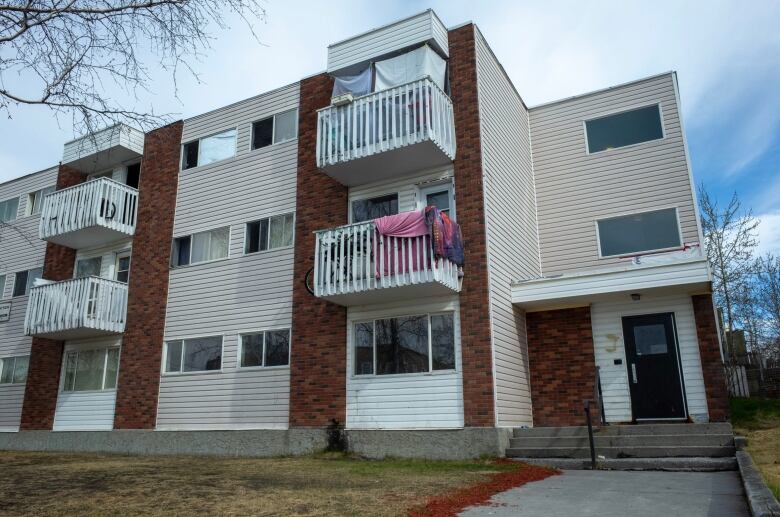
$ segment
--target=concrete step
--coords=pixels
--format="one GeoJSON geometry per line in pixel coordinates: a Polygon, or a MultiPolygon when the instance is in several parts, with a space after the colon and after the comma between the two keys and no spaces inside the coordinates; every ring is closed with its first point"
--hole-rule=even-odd
{"type": "MultiPolygon", "coordinates": [[[[732,446],[626,446],[624,447],[596,447],[596,454],[609,458],[638,458],[701,457],[733,457],[736,449],[732,446]]],[[[590,458],[590,451],[588,447],[511,447],[506,450],[506,456],[513,458],[590,458]]]]}
{"type": "MultiPolygon", "coordinates": [[[[626,425],[613,425],[594,427],[594,434],[602,436],[649,435],[673,435],[696,434],[733,434],[733,429],[729,423],[711,423],[695,424],[683,423],[681,424],[648,424],[626,425]]],[[[587,436],[587,426],[574,426],[572,427],[549,427],[517,428],[513,429],[513,436],[518,437],[552,437],[575,436],[587,436]]]]}
{"type": "MultiPolygon", "coordinates": [[[[597,468],[611,470],[689,471],[709,472],[714,471],[730,471],[737,470],[737,459],[732,457],[720,457],[716,458],[704,457],[689,457],[685,458],[640,458],[606,459],[597,461],[597,468]]],[[[512,458],[516,460],[535,465],[546,466],[566,470],[587,470],[591,469],[590,460],[567,458],[512,458]]]]}
{"type": "MultiPolygon", "coordinates": [[[[734,446],[734,439],[732,434],[693,434],[649,435],[612,435],[594,434],[594,441],[596,448],[607,447],[654,446],[734,446]]],[[[589,448],[588,435],[578,436],[528,436],[522,435],[510,439],[510,448],[541,447],[582,447],[589,448]]]]}

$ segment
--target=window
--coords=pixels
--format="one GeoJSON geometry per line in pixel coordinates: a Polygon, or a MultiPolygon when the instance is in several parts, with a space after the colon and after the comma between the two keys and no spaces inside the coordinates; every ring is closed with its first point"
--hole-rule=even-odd
{"type": "Polygon", "coordinates": [[[252,149],[256,149],[283,142],[297,138],[297,110],[293,109],[253,123],[252,130],[252,149]]]}
{"type": "Polygon", "coordinates": [[[28,198],[27,202],[26,211],[27,216],[40,214],[42,206],[43,198],[47,195],[55,191],[55,186],[50,186],[28,194],[28,198]]]}
{"type": "Polygon", "coordinates": [[[5,286],[6,282],[6,276],[7,275],[4,274],[0,275],[0,299],[2,299],[4,295],[5,286]]]}
{"type": "Polygon", "coordinates": [[[241,344],[240,367],[258,367],[285,366],[289,364],[290,342],[290,333],[289,329],[282,329],[241,335],[241,344]]]}
{"type": "Polygon", "coordinates": [[[228,257],[228,251],[230,231],[229,226],[181,237],[174,239],[172,255],[173,266],[180,266],[215,260],[228,257]]]}
{"type": "Polygon", "coordinates": [[[425,373],[438,370],[455,370],[454,317],[452,313],[444,313],[382,319],[354,324],[354,351],[355,375],[363,375],[370,374],[385,375],[411,373],[425,373]]]}
{"type": "Polygon", "coordinates": [[[680,247],[681,243],[676,208],[659,210],[610,218],[597,221],[597,226],[601,257],[615,256],[680,247]]]}
{"type": "Polygon", "coordinates": [[[383,216],[394,215],[398,213],[398,194],[392,194],[379,197],[352,201],[352,223],[356,223],[375,219],[383,216]]]}
{"type": "Polygon", "coordinates": [[[35,280],[42,278],[42,268],[36,268],[25,271],[17,272],[15,275],[14,287],[12,296],[23,296],[27,294],[30,288],[34,287],[35,280]]]}
{"type": "Polygon", "coordinates": [[[133,188],[138,189],[140,180],[140,163],[127,166],[126,173],[125,184],[133,188]]]}
{"type": "Polygon", "coordinates": [[[17,197],[0,202],[0,223],[12,222],[17,218],[19,198],[17,197]]]}
{"type": "Polygon", "coordinates": [[[100,277],[102,261],[100,257],[94,257],[92,258],[79,259],[76,263],[76,269],[74,278],[80,278],[92,276],[100,277]]]}
{"type": "Polygon", "coordinates": [[[605,150],[622,147],[639,143],[663,138],[663,130],[659,104],[619,113],[585,121],[587,137],[588,153],[594,153],[605,150]]]}
{"type": "Polygon", "coordinates": [[[174,373],[221,370],[222,364],[222,336],[217,336],[178,340],[174,340],[166,342],[165,367],[165,373],[174,373]]]}
{"type": "Polygon", "coordinates": [[[431,206],[437,207],[441,212],[445,213],[453,220],[455,220],[455,210],[454,195],[452,183],[447,183],[430,186],[420,189],[420,197],[422,202],[420,208],[431,206]]]}
{"type": "Polygon", "coordinates": [[[125,283],[129,283],[130,257],[130,253],[126,252],[125,253],[117,254],[116,263],[115,276],[116,280],[125,283]]]}
{"type": "Polygon", "coordinates": [[[63,386],[63,392],[110,390],[116,389],[120,351],[118,347],[87,350],[73,350],[65,353],[65,368],[63,386]]]}
{"type": "Polygon", "coordinates": [[[26,382],[29,363],[29,356],[19,356],[0,359],[0,384],[23,384],[26,382]]]}
{"type": "Polygon", "coordinates": [[[236,150],[236,141],[237,131],[235,128],[188,143],[183,145],[182,160],[182,169],[187,169],[212,163],[235,156],[236,150]]]}
{"type": "Polygon", "coordinates": [[[245,248],[245,253],[252,253],[260,251],[264,251],[276,248],[292,246],[293,242],[294,224],[294,214],[291,213],[283,215],[275,216],[252,222],[246,224],[245,248]]]}

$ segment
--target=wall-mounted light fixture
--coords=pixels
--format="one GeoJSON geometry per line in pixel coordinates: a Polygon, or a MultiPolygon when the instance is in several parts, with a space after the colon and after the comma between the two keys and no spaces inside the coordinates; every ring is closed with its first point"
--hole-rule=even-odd
{"type": "Polygon", "coordinates": [[[641,297],[639,293],[632,293],[630,296],[633,301],[639,301],[641,297]]]}

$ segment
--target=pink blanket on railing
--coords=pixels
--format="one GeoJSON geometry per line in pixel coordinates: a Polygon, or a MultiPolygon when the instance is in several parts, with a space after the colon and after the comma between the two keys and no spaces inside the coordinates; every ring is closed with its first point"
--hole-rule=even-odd
{"type": "Polygon", "coordinates": [[[421,258],[421,253],[427,254],[430,246],[430,237],[422,237],[429,235],[429,228],[426,222],[424,209],[378,218],[374,220],[377,233],[385,238],[384,243],[381,250],[374,249],[376,277],[407,273],[420,270],[429,259],[421,258]],[[423,246],[418,246],[418,242],[423,243],[423,246]],[[394,242],[394,238],[401,238],[394,242]],[[397,256],[395,249],[397,244],[397,256]],[[409,259],[411,253],[411,264],[409,259]]]}

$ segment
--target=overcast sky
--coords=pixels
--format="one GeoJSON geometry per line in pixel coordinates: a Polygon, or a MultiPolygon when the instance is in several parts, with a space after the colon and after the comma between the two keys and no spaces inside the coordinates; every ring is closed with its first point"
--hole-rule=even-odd
{"type": "MultiPolygon", "coordinates": [[[[187,75],[179,75],[177,100],[170,76],[156,71],[151,93],[140,96],[138,106],[153,106],[155,111],[185,118],[279,87],[325,69],[327,44],[432,7],[448,27],[472,20],[478,25],[527,104],[531,106],[671,70],[677,70],[685,125],[696,182],[702,182],[724,203],[735,189],[761,219],[761,249],[780,252],[780,25],[780,1],[643,1],[508,1],[374,2],[354,0],[311,1],[267,0],[267,23],[255,27],[262,44],[254,40],[245,26],[236,20],[228,31],[216,32],[213,48],[199,64],[200,82],[187,75]]],[[[12,118],[0,120],[0,182],[56,164],[61,157],[63,143],[74,136],[67,119],[56,120],[46,109],[25,107],[12,111],[12,118]]]]}

